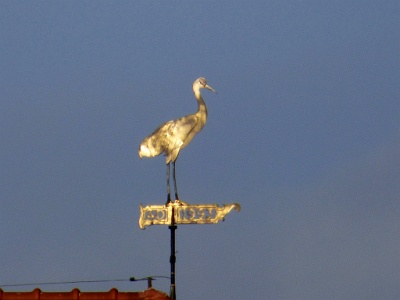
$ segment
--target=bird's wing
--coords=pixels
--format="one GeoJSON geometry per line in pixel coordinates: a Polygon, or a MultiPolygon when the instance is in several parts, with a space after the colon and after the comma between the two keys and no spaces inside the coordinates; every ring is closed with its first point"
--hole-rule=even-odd
{"type": "Polygon", "coordinates": [[[198,118],[194,115],[189,115],[184,117],[177,119],[173,121],[169,124],[167,133],[168,137],[169,144],[168,145],[168,149],[172,150],[176,148],[180,148],[186,146],[190,141],[193,137],[193,133],[198,123],[198,118]]]}
{"type": "Polygon", "coordinates": [[[163,152],[167,157],[167,163],[172,160],[173,162],[177,157],[180,150],[188,144],[199,130],[195,131],[199,124],[197,115],[189,115],[184,117],[166,122],[161,125],[150,135],[143,140],[139,148],[139,156],[152,157],[159,155],[163,152]]]}

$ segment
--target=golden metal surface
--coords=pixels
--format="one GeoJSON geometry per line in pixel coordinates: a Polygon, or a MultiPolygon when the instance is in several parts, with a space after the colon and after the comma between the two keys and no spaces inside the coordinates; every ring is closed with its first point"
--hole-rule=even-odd
{"type": "Polygon", "coordinates": [[[240,212],[240,205],[236,203],[220,205],[216,204],[198,204],[194,205],[190,204],[175,203],[171,203],[167,205],[149,205],[144,207],[140,204],[140,210],[139,227],[143,229],[148,226],[153,225],[171,225],[172,215],[174,212],[174,224],[214,224],[224,220],[225,216],[233,209],[240,212]]]}

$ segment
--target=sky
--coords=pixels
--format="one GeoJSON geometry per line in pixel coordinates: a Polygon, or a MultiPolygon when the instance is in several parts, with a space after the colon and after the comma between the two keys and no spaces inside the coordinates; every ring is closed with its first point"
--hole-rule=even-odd
{"type": "MultiPolygon", "coordinates": [[[[141,140],[163,122],[195,112],[197,107],[191,87],[196,78],[203,76],[218,93],[202,90],[209,114],[206,126],[181,153],[177,162],[177,180],[181,200],[191,203],[241,204],[241,212],[232,211],[223,222],[215,225],[180,225],[176,232],[176,279],[178,299],[400,299],[400,259],[400,5],[398,1],[7,1],[0,2],[0,242],[0,285],[6,291],[30,291],[37,287],[45,291],[107,291],[114,287],[121,291],[145,290],[148,283],[125,281],[3,287],[12,284],[124,279],[156,275],[169,276],[170,234],[167,226],[151,226],[142,231],[139,227],[139,205],[164,204],[166,199],[165,161],[163,157],[140,159],[137,152],[141,140]]],[[[169,293],[170,280],[159,278],[152,284],[156,289],[169,293]]]]}

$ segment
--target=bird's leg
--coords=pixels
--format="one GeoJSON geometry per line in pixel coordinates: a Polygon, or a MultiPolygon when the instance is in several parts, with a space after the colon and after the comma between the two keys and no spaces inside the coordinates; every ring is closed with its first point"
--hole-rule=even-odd
{"type": "Polygon", "coordinates": [[[166,202],[167,206],[171,201],[170,192],[170,163],[168,163],[167,166],[167,174],[166,172],[167,176],[167,204],[166,202]]]}
{"type": "Polygon", "coordinates": [[[179,199],[177,188],[176,178],[175,165],[175,160],[173,163],[173,178],[174,182],[175,198],[176,200],[180,200],[179,199]]]}

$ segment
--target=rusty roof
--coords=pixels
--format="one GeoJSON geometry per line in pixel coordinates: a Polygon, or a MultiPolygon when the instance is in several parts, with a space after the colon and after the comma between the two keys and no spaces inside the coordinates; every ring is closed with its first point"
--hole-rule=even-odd
{"type": "Polygon", "coordinates": [[[82,292],[78,289],[74,289],[69,292],[44,292],[37,288],[30,292],[6,292],[0,289],[0,300],[170,300],[167,294],[151,288],[141,292],[120,292],[115,288],[114,288],[107,292],[82,292]]]}

